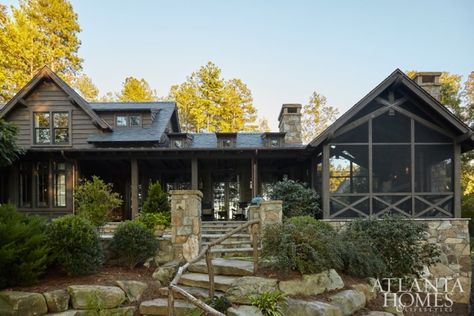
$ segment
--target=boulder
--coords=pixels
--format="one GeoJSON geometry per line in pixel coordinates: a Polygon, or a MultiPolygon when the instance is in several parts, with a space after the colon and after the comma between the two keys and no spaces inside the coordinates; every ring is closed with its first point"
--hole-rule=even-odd
{"type": "Polygon", "coordinates": [[[316,274],[303,275],[301,279],[284,281],[280,281],[279,288],[284,294],[289,296],[294,295],[299,295],[308,296],[317,295],[328,291],[340,289],[344,287],[344,283],[342,279],[334,269],[333,269],[316,274]]]}
{"type": "Polygon", "coordinates": [[[153,273],[152,278],[157,281],[159,287],[160,286],[168,286],[171,281],[174,277],[178,269],[182,263],[183,262],[177,261],[171,261],[160,267],[153,273]]]}
{"type": "Polygon", "coordinates": [[[144,292],[148,286],[146,283],[138,281],[130,280],[117,280],[116,283],[126,294],[128,301],[133,303],[134,302],[140,301],[142,296],[144,292]]]}
{"type": "Polygon", "coordinates": [[[93,308],[97,305],[103,308],[109,309],[117,307],[123,303],[126,299],[125,292],[118,287],[112,286],[84,285],[73,285],[68,287],[68,292],[70,295],[73,308],[78,309],[89,309],[93,308]]]}
{"type": "Polygon", "coordinates": [[[377,294],[377,293],[369,284],[362,283],[353,285],[352,284],[352,288],[359,292],[363,293],[365,297],[367,302],[368,302],[376,298],[377,294]]]}
{"type": "Polygon", "coordinates": [[[136,308],[135,306],[128,306],[124,307],[120,307],[118,308],[101,310],[98,315],[99,316],[132,316],[135,314],[136,308]]]}
{"type": "MultiPolygon", "coordinates": [[[[139,311],[140,315],[168,315],[168,302],[167,298],[160,298],[142,302],[139,307],[139,311]]],[[[174,305],[174,316],[183,316],[192,315],[193,312],[197,311],[198,308],[194,305],[183,300],[175,300],[174,305]]]]}
{"type": "Polygon", "coordinates": [[[260,294],[264,292],[275,291],[277,290],[277,279],[271,279],[259,277],[247,276],[239,278],[232,283],[229,289],[227,289],[225,296],[228,300],[234,303],[243,304],[251,304],[250,297],[256,295],[260,294]]]}
{"type": "Polygon", "coordinates": [[[69,306],[70,295],[68,294],[66,290],[52,290],[54,291],[44,292],[43,295],[45,298],[49,312],[62,312],[67,310],[69,306]]]}
{"type": "Polygon", "coordinates": [[[287,305],[284,309],[284,315],[312,316],[343,316],[342,311],[337,307],[330,304],[318,301],[308,301],[296,299],[288,298],[287,301],[287,305]]]}
{"type": "Polygon", "coordinates": [[[258,308],[254,306],[245,305],[241,305],[237,307],[230,307],[227,311],[227,316],[264,316],[258,308]]]}
{"type": "Polygon", "coordinates": [[[329,297],[330,304],[336,306],[341,310],[343,315],[351,315],[360,309],[364,307],[366,303],[366,299],[364,294],[355,290],[346,290],[337,293],[329,297]]]}
{"type": "Polygon", "coordinates": [[[0,315],[10,316],[28,316],[41,315],[46,314],[48,310],[45,298],[42,294],[16,291],[0,291],[0,315]]]}
{"type": "Polygon", "coordinates": [[[70,310],[66,310],[66,311],[54,313],[49,313],[44,316],[81,316],[80,313],[86,311],[70,310]]]}

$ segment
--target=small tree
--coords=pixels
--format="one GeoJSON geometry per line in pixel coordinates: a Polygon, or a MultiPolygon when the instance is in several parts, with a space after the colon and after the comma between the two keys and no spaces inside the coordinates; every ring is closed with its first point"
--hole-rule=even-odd
{"type": "Polygon", "coordinates": [[[170,212],[170,207],[167,193],[163,191],[161,186],[158,181],[149,185],[147,197],[143,205],[141,212],[148,213],[156,213],[161,212],[166,213],[170,212]]]}
{"type": "Polygon", "coordinates": [[[76,205],[76,214],[88,220],[97,227],[106,223],[109,212],[123,203],[123,202],[118,193],[112,192],[112,184],[107,184],[97,176],[93,176],[91,181],[85,180],[75,189],[74,198],[76,205]]]}
{"type": "Polygon", "coordinates": [[[272,195],[271,193],[271,198],[275,200],[283,200],[283,214],[285,217],[289,217],[305,215],[310,215],[314,217],[319,216],[321,212],[319,204],[319,197],[314,191],[309,188],[305,187],[305,185],[295,180],[284,179],[274,185],[272,195]]]}
{"type": "Polygon", "coordinates": [[[18,132],[17,127],[13,124],[0,119],[0,167],[11,165],[13,161],[19,157],[24,152],[21,148],[17,146],[16,142],[17,132],[18,132]]]}

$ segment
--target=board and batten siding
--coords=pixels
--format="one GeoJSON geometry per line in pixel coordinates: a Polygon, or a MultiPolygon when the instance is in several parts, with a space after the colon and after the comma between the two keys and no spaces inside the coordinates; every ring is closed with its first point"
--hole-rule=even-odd
{"type": "Polygon", "coordinates": [[[102,133],[93,123],[90,117],[78,106],[72,103],[68,95],[54,83],[50,82],[43,82],[25,99],[26,107],[19,104],[6,116],[6,120],[15,124],[18,128],[18,133],[17,144],[26,149],[33,147],[63,147],[86,148],[91,148],[94,146],[86,141],[91,134],[102,133]],[[71,126],[70,135],[72,141],[70,145],[35,145],[33,138],[33,113],[38,111],[66,111],[70,113],[71,126]]]}

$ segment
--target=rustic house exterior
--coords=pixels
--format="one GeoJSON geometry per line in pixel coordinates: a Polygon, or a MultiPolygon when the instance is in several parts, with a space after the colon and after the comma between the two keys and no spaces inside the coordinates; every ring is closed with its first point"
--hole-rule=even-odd
{"type": "Polygon", "coordinates": [[[280,109],[278,132],[260,133],[188,133],[181,131],[176,103],[170,102],[122,103],[88,103],[48,68],[44,68],[0,110],[0,118],[15,123],[19,130],[17,142],[27,151],[14,165],[0,169],[0,203],[13,202],[21,211],[54,217],[74,212],[73,192],[80,179],[96,175],[113,184],[115,191],[121,194],[125,202],[115,215],[119,219],[133,218],[138,213],[149,182],[159,180],[166,189],[197,189],[203,192],[202,211],[204,219],[244,219],[246,208],[253,196],[268,197],[275,182],[285,177],[305,182],[320,194],[324,218],[338,219],[397,213],[420,218],[434,217],[443,218],[460,217],[460,158],[462,153],[471,150],[474,145],[473,131],[439,103],[439,73],[421,73],[413,80],[397,69],[327,129],[308,144],[303,144],[301,134],[301,104],[284,104],[280,109]]]}

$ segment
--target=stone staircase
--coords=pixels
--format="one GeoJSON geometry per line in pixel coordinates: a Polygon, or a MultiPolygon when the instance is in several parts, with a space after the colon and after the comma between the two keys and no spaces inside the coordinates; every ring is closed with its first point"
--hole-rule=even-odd
{"type": "MultiPolygon", "coordinates": [[[[240,277],[253,275],[253,263],[248,261],[233,259],[214,258],[213,263],[215,278],[215,296],[222,296],[226,290],[230,288],[231,284],[240,277]]],[[[190,266],[187,272],[183,274],[179,282],[180,286],[195,297],[202,299],[206,299],[209,295],[209,277],[207,273],[207,267],[204,260],[196,263],[190,266]]],[[[167,298],[152,299],[154,300],[145,301],[140,304],[139,311],[141,315],[168,315],[168,302],[167,298]]],[[[187,302],[177,294],[175,301],[175,316],[188,315],[198,308],[187,302]]],[[[164,296],[168,295],[168,288],[160,288],[160,294],[164,296]]]]}
{"type": "MultiPolygon", "coordinates": [[[[226,240],[221,244],[213,247],[212,251],[215,257],[228,257],[247,256],[251,256],[253,249],[252,247],[251,236],[248,231],[244,230],[234,235],[226,240]]],[[[245,221],[202,221],[202,233],[201,238],[203,247],[223,236],[234,228],[246,223],[245,221]]]]}

